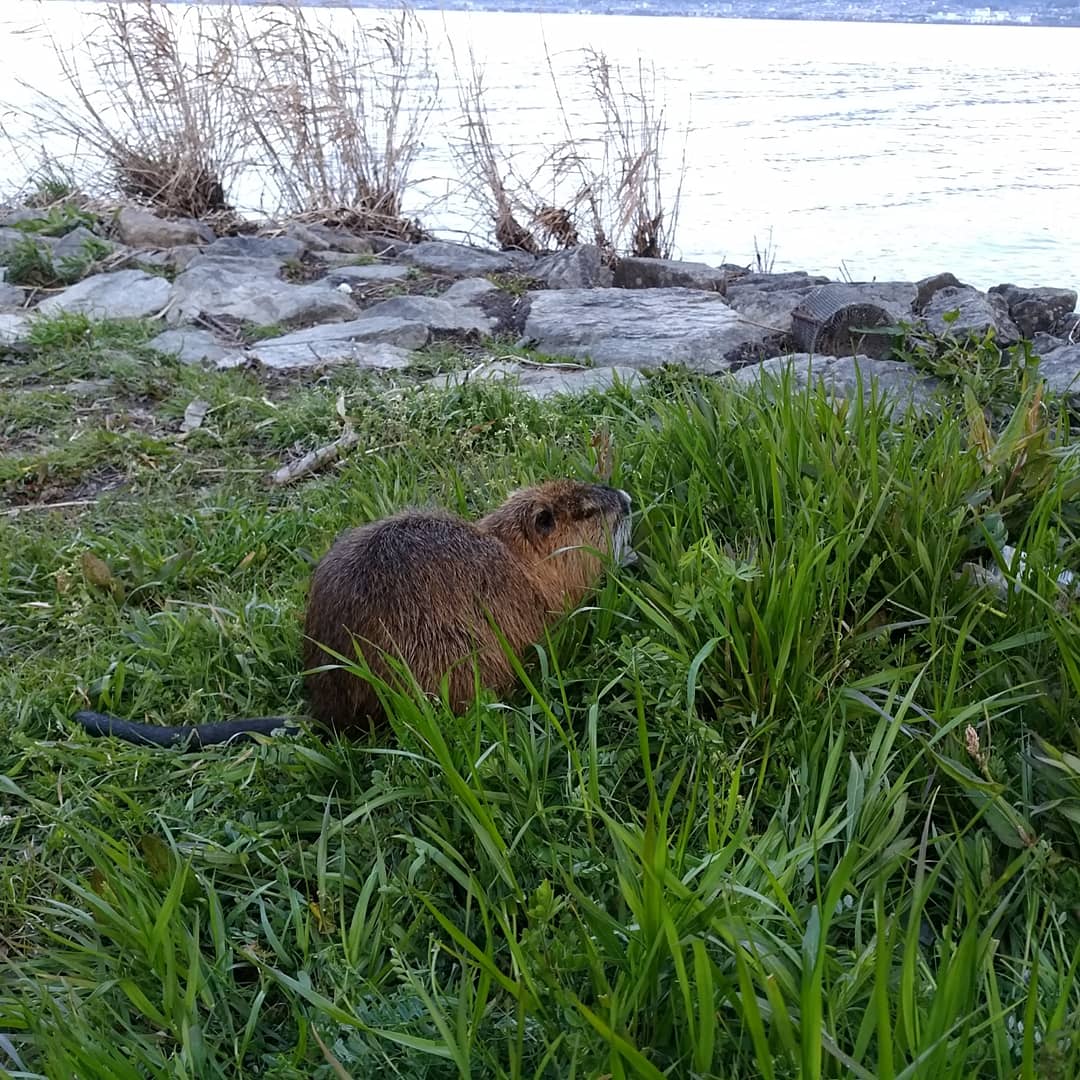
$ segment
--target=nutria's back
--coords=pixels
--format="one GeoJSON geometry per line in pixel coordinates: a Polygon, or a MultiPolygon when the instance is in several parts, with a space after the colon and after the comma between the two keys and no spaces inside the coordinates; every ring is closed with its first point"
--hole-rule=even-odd
{"type": "MultiPolygon", "coordinates": [[[[502,693],[513,685],[515,675],[487,621],[489,613],[516,654],[543,636],[544,627],[581,599],[598,578],[604,566],[597,552],[609,552],[624,560],[629,558],[630,498],[624,493],[603,485],[556,480],[514,493],[503,505],[474,524],[446,513],[411,510],[343,533],[316,567],[311,580],[305,626],[304,665],[308,669],[341,662],[321,649],[322,645],[351,660],[358,645],[368,666],[382,678],[392,681],[391,671],[381,659],[382,650],[404,661],[425,692],[436,692],[448,671],[451,707],[460,712],[474,699],[474,655],[483,686],[502,693]]],[[[346,671],[333,669],[308,675],[309,710],[316,719],[340,730],[379,721],[382,713],[374,690],[366,681],[346,671]]]]}

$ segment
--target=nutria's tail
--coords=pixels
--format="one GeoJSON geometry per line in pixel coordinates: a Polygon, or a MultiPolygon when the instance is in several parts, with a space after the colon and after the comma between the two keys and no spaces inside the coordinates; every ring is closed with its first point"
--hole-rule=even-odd
{"type": "Polygon", "coordinates": [[[247,742],[251,733],[268,734],[283,728],[291,732],[298,730],[295,722],[286,717],[258,717],[195,725],[166,726],[129,721],[92,711],[78,711],[73,716],[89,734],[98,736],[113,735],[128,742],[163,747],[189,742],[195,746],[203,747],[229,742],[247,742]]]}

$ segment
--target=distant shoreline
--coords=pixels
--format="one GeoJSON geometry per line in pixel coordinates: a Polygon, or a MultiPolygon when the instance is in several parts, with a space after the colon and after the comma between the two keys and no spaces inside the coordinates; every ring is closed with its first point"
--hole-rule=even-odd
{"type": "MultiPolygon", "coordinates": [[[[811,0],[806,5],[814,10],[780,12],[773,10],[711,11],[673,6],[657,6],[646,9],[637,4],[601,3],[595,6],[575,8],[557,6],[545,10],[528,3],[517,5],[477,2],[470,0],[413,0],[407,6],[417,11],[445,11],[502,14],[638,16],[656,18],[692,18],[726,20],[980,27],[1040,28],[1080,29],[1080,12],[1058,11],[1051,15],[1041,12],[1000,12],[1001,18],[987,19],[963,18],[963,11],[927,14],[844,10],[833,13],[823,11],[811,0]]],[[[403,5],[390,2],[372,2],[368,0],[306,0],[301,6],[329,8],[350,8],[395,10],[403,5]]],[[[192,6],[212,5],[216,0],[163,0],[172,4],[192,6]]],[[[267,0],[231,0],[243,6],[263,6],[267,0]]],[[[989,12],[989,6],[972,10],[989,12]]]]}

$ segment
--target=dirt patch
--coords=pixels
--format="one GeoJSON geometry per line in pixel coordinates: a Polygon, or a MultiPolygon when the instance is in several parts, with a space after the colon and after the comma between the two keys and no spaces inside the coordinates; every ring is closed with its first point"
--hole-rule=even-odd
{"type": "Polygon", "coordinates": [[[125,474],[114,466],[103,466],[87,473],[77,479],[43,476],[31,473],[0,496],[7,507],[12,508],[28,505],[92,501],[107,493],[121,489],[127,481],[125,474]]]}
{"type": "Polygon", "coordinates": [[[495,320],[494,335],[500,337],[521,337],[531,306],[531,302],[527,293],[516,295],[502,289],[498,289],[480,297],[477,303],[486,316],[495,320]]]}

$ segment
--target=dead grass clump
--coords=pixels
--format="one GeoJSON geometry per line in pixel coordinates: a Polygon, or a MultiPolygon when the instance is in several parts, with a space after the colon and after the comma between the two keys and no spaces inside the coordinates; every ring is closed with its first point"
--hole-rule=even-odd
{"type": "Polygon", "coordinates": [[[463,135],[451,146],[470,197],[479,207],[500,248],[537,252],[573,248],[584,236],[600,249],[603,260],[611,265],[623,254],[668,259],[673,249],[686,154],[673,191],[669,189],[664,173],[663,145],[667,130],[665,110],[657,105],[656,73],[639,63],[635,84],[628,85],[621,72],[599,50],[583,49],[584,63],[577,71],[587,84],[586,105],[594,114],[586,122],[573,118],[549,52],[547,56],[557,110],[566,136],[527,171],[505,152],[493,133],[482,72],[470,52],[470,71],[463,73],[454,57],[463,135]]]}
{"type": "Polygon", "coordinates": [[[552,155],[559,171],[577,179],[579,186],[572,204],[586,214],[596,243],[611,261],[622,254],[651,258],[670,258],[673,252],[683,180],[686,172],[685,147],[673,192],[668,192],[665,182],[663,150],[668,129],[664,106],[657,106],[656,69],[639,60],[635,83],[628,85],[621,70],[610,62],[602,51],[586,47],[582,67],[598,117],[599,137],[585,141],[570,119],[549,53],[547,59],[567,139],[552,155]]]}
{"type": "Polygon", "coordinates": [[[33,139],[46,144],[59,137],[75,144],[83,172],[90,176],[96,166],[113,179],[112,188],[168,214],[206,218],[227,209],[226,192],[241,163],[242,132],[223,87],[235,61],[230,36],[220,32],[228,19],[227,9],[169,5],[151,0],[109,3],[90,16],[98,24],[80,45],[67,46],[48,33],[72,98],[65,99],[35,88],[37,100],[30,110],[33,139]]]}
{"type": "Polygon", "coordinates": [[[422,24],[410,10],[375,17],[359,9],[289,7],[256,15],[239,50],[245,62],[238,72],[236,101],[244,126],[257,144],[279,201],[279,212],[415,240],[422,230],[404,214],[404,200],[421,147],[424,129],[438,99],[438,78],[431,64],[422,24]]]}
{"type": "Polygon", "coordinates": [[[470,195],[481,210],[501,250],[521,250],[536,255],[547,247],[543,233],[522,224],[523,220],[535,226],[537,214],[531,208],[537,204],[534,189],[536,177],[520,177],[512,162],[496,141],[491,130],[482,70],[470,49],[470,69],[466,76],[461,71],[451,44],[451,52],[457,76],[458,98],[463,120],[462,135],[451,143],[451,149],[470,195]]]}

